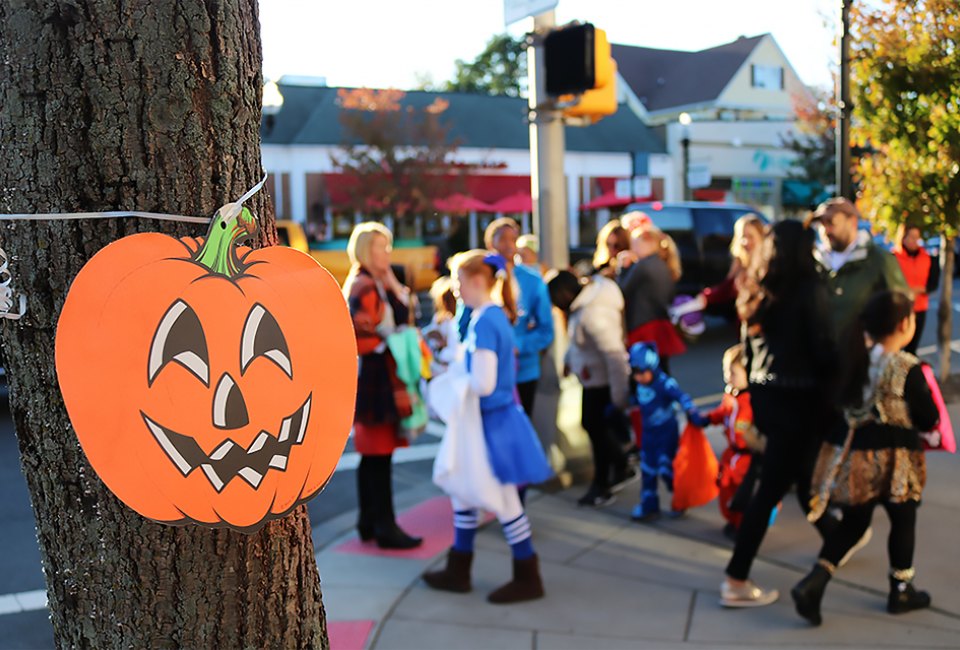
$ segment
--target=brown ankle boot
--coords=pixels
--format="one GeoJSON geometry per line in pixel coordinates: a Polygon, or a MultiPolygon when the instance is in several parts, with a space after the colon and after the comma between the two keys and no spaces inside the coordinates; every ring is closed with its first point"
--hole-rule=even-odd
{"type": "Polygon", "coordinates": [[[522,560],[513,560],[513,577],[512,581],[500,587],[488,595],[488,601],[495,604],[505,604],[541,598],[545,593],[540,574],[537,554],[522,560]]]}
{"type": "Polygon", "coordinates": [[[465,593],[471,591],[471,567],[474,554],[470,552],[462,552],[451,548],[448,553],[446,566],[443,570],[424,573],[422,578],[430,587],[434,589],[460,593],[465,593]]]}

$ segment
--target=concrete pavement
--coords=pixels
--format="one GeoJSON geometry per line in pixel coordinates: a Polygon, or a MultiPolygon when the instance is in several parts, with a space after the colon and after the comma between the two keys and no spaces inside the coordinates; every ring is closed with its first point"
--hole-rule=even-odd
{"type": "MultiPolygon", "coordinates": [[[[795,614],[788,590],[808,571],[819,547],[818,536],[804,520],[792,493],[764,542],[751,576],[762,585],[780,589],[781,601],[764,609],[724,610],[718,606],[720,580],[733,545],[721,535],[722,520],[714,502],[691,512],[684,518],[643,525],[629,521],[629,509],[636,503],[639,483],[629,485],[611,508],[600,510],[578,508],[575,503],[583,488],[575,487],[553,494],[533,493],[527,505],[548,596],[542,600],[505,607],[487,604],[485,595],[510,577],[510,554],[495,521],[478,534],[472,593],[461,595],[431,591],[419,578],[423,571],[441,564],[452,535],[447,502],[431,485],[404,494],[402,524],[412,532],[426,534],[428,547],[416,557],[378,552],[373,544],[359,544],[352,531],[353,513],[347,513],[314,530],[333,650],[373,649],[600,648],[768,648],[960,648],[960,569],[954,555],[960,530],[960,457],[944,454],[928,454],[929,482],[918,522],[917,586],[932,592],[934,609],[894,617],[885,612],[887,588],[886,517],[879,509],[874,520],[874,540],[837,574],[824,599],[824,626],[812,629],[795,614]]],[[[953,422],[960,422],[960,407],[952,406],[953,422]]]]}

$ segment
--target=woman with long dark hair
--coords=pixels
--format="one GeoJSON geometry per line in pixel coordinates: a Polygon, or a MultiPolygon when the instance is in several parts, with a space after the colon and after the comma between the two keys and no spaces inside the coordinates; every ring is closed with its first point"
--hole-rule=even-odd
{"type": "Polygon", "coordinates": [[[903,293],[884,291],[871,298],[844,346],[840,396],[850,430],[844,439],[826,441],[821,451],[813,478],[817,492],[809,518],[817,518],[829,504],[842,507],[843,516],[839,525],[826,537],[814,569],[790,591],[799,614],[816,626],[821,623],[820,605],[825,588],[843,558],[869,528],[875,506],[882,505],[891,523],[888,543],[890,591],[887,606],[889,613],[898,614],[930,606],[930,595],[913,587],[916,515],[926,480],[925,458],[919,432],[933,430],[940,417],[917,357],[901,349],[914,338],[916,323],[912,299],[903,293]]]}
{"type": "Polygon", "coordinates": [[[749,386],[756,427],[768,438],[757,491],[746,509],[721,589],[721,605],[728,607],[751,607],[771,604],[780,596],[776,590],[763,590],[748,579],[751,566],[767,530],[771,513],[793,484],[797,484],[797,494],[804,511],[809,510],[810,480],[820,442],[817,433],[817,413],[828,398],[824,389],[832,373],[835,355],[830,336],[826,290],[817,273],[813,256],[813,234],[798,221],[786,221],[775,224],[748,276],[738,299],[747,364],[749,386]]]}

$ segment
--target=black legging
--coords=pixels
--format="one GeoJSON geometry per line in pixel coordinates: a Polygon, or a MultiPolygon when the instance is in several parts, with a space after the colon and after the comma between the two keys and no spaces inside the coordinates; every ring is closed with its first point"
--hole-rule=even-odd
{"type": "MultiPolygon", "coordinates": [[[[913,565],[913,557],[915,545],[915,533],[918,502],[912,501],[897,503],[882,501],[881,504],[886,511],[891,524],[888,540],[888,555],[891,568],[898,570],[910,569],[913,565]]],[[[846,553],[859,541],[870,525],[876,502],[855,506],[847,506],[843,508],[843,517],[838,527],[827,536],[818,557],[837,566],[846,553]]]]}
{"type": "Polygon", "coordinates": [[[626,463],[625,456],[620,445],[611,431],[605,413],[612,403],[609,385],[598,387],[584,387],[583,391],[581,424],[590,437],[594,467],[593,487],[605,492],[609,487],[611,469],[623,469],[626,463]]]}
{"type": "Polygon", "coordinates": [[[927,311],[920,311],[915,312],[916,326],[916,331],[914,337],[908,345],[904,347],[904,350],[912,354],[916,355],[919,344],[923,332],[927,311]]]}
{"type": "Polygon", "coordinates": [[[810,483],[820,444],[817,418],[818,396],[812,391],[759,387],[750,388],[755,424],[767,439],[757,492],[749,502],[738,532],[733,554],[725,573],[734,580],[746,580],[768,527],[771,513],[793,484],[797,485],[796,493],[802,509],[805,513],[809,511],[810,483]]]}
{"type": "Polygon", "coordinates": [[[378,529],[385,529],[391,527],[395,520],[392,489],[392,455],[362,455],[356,473],[357,480],[359,513],[358,522],[360,526],[372,526],[378,529]]]}
{"type": "Polygon", "coordinates": [[[533,380],[528,382],[516,383],[517,391],[520,398],[522,408],[528,417],[532,418],[538,384],[538,380],[533,380]]]}

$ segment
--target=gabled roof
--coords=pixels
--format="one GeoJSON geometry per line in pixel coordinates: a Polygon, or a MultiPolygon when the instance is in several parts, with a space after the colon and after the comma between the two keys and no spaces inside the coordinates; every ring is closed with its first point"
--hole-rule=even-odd
{"type": "MultiPolygon", "coordinates": [[[[451,126],[450,136],[462,147],[480,148],[529,149],[529,128],[526,121],[527,99],[451,92],[408,91],[399,104],[423,109],[439,97],[449,103],[441,118],[451,126]]],[[[292,145],[338,145],[346,143],[347,138],[340,121],[339,88],[283,84],[277,84],[284,100],[281,110],[274,116],[272,129],[261,128],[263,144],[292,145]]],[[[618,112],[589,127],[566,127],[566,150],[571,151],[596,152],[632,152],[665,153],[665,146],[661,138],[625,105],[621,105],[618,112]]]]}
{"type": "Polygon", "coordinates": [[[619,73],[648,111],[654,112],[666,109],[709,102],[718,98],[766,34],[752,37],[740,37],[734,42],[695,52],[667,50],[612,44],[612,54],[617,63],[619,73]]]}

